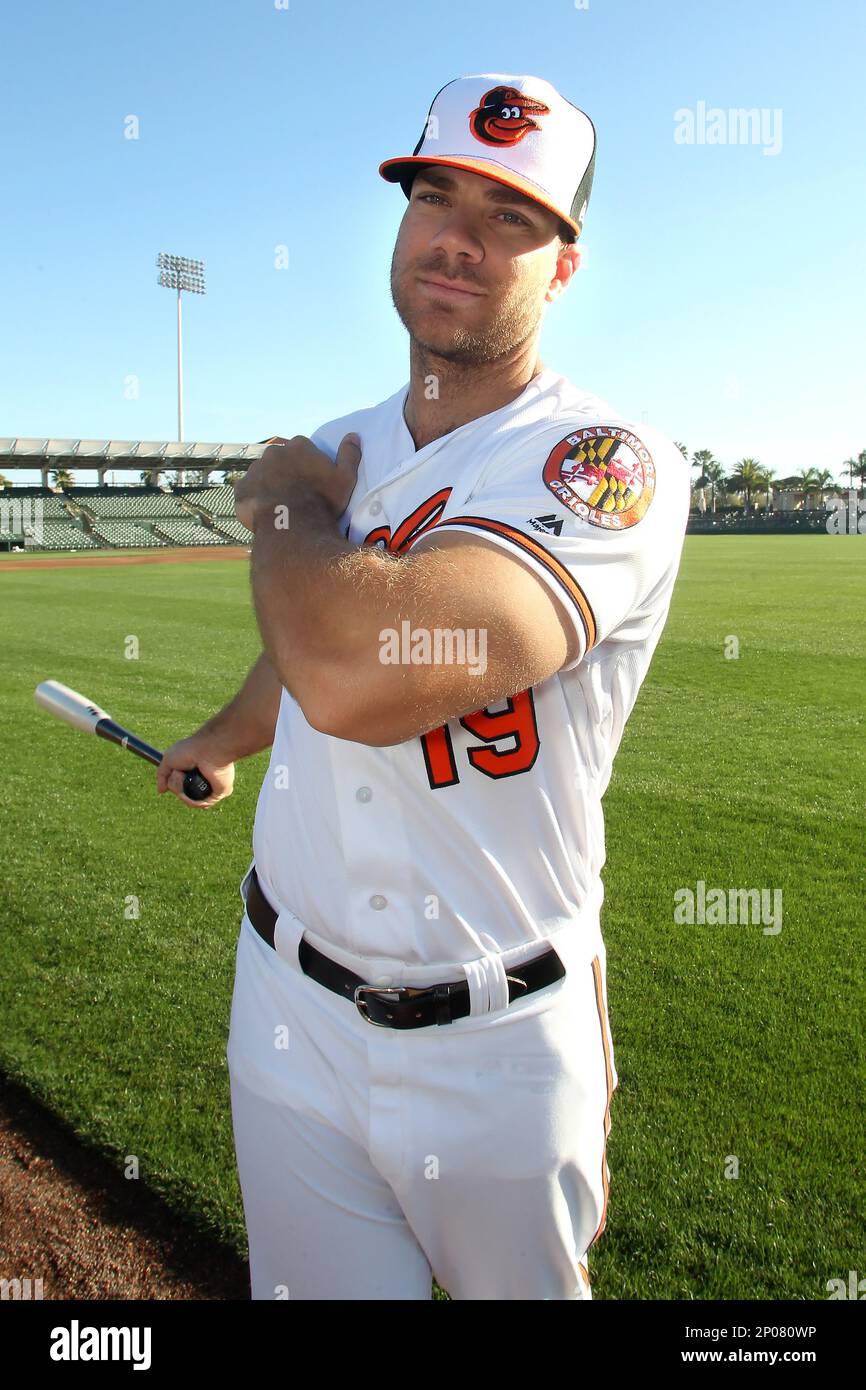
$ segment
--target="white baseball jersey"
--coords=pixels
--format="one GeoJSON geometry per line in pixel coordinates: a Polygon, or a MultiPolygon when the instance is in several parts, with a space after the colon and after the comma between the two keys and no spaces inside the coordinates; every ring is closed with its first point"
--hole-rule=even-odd
{"type": "Polygon", "coordinates": [[[259,797],[253,835],[254,862],[268,897],[300,920],[317,945],[410,965],[455,964],[520,947],[536,955],[541,941],[563,929],[584,939],[587,961],[599,950],[604,846],[602,803],[616,749],[664,625],[680,558],[689,504],[689,467],[674,444],[648,425],[631,423],[551,369],[543,369],[512,403],[456,428],[417,451],[402,414],[408,385],[380,404],[329,422],[311,437],[332,458],[347,431],[358,431],[364,449],[356,487],[338,526],[350,541],[404,553],[431,528],[454,527],[492,542],[521,558],[564,603],[579,644],[576,660],[530,689],[394,746],[374,748],[314,731],[287,690],[282,693],[270,763],[259,797]]]}

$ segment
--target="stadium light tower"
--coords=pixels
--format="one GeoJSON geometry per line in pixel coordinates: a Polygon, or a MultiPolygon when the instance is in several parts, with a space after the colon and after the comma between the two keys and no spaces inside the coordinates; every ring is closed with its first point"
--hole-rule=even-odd
{"type": "MultiPolygon", "coordinates": [[[[160,272],[158,281],[161,286],[177,290],[177,362],[178,384],[178,440],[182,443],[184,438],[183,415],[182,325],[181,310],[181,291],[205,294],[204,265],[202,261],[166,253],[158,253],[157,264],[160,272]]],[[[186,471],[181,467],[179,471],[179,480],[182,486],[186,471]]]]}

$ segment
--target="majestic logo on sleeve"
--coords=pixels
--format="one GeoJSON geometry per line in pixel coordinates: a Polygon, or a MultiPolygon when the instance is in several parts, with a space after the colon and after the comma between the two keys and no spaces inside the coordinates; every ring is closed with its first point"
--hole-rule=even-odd
{"type": "Polygon", "coordinates": [[[471,134],[484,143],[499,146],[514,146],[530,131],[541,129],[534,116],[549,115],[549,108],[543,103],[530,97],[514,88],[506,86],[498,86],[485,93],[479,106],[470,113],[469,121],[471,134]]]}
{"type": "Polygon", "coordinates": [[[651,502],[655,484],[655,467],[649,450],[630,430],[609,424],[577,429],[558,443],[549,455],[544,468],[544,481],[560,502],[590,523],[608,529],[622,529],[636,524],[645,514],[651,502]]]}

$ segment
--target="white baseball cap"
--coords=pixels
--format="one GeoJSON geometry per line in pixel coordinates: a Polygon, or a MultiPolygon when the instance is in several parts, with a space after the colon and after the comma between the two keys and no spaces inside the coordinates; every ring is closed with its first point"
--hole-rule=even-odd
{"type": "Polygon", "coordinates": [[[595,166],[596,134],[591,119],[559,93],[550,83],[538,77],[483,74],[456,78],[441,88],[432,101],[422,135],[410,156],[387,159],[378,168],[383,179],[400,183],[407,198],[418,166],[436,164],[467,170],[514,188],[558,215],[578,239],[587,207],[595,166]]]}

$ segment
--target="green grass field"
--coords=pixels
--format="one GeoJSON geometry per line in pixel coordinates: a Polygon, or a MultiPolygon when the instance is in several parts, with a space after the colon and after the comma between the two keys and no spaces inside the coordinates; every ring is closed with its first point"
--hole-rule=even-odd
{"type": "MultiPolygon", "coordinates": [[[[606,1232],[590,1253],[594,1297],[604,1299],[825,1299],[827,1279],[866,1276],[862,1181],[864,1065],[864,691],[866,687],[866,543],[852,536],[688,537],[670,618],[619,752],[607,798],[606,935],[611,1028],[620,1083],[611,1105],[610,1200],[606,1232]],[[701,881],[709,887],[783,890],[783,929],[767,935],[760,925],[676,925],[673,893],[701,881]],[[723,655],[730,636],[740,641],[737,660],[723,655]]],[[[87,1142],[122,1164],[130,1153],[139,1157],[142,1180],[200,1226],[245,1251],[243,1215],[234,1159],[225,1050],[241,906],[237,888],[250,860],[254,809],[267,753],[239,766],[234,797],[209,812],[195,812],[155,792],[153,767],[57,723],[32,700],[36,683],[52,677],[84,692],[161,748],[192,730],[233,694],[259,650],[245,562],[209,560],[197,564],[0,572],[4,658],[0,671],[4,717],[0,929],[2,944],[0,1070],[25,1083],[87,1142]],[[139,920],[124,917],[128,894],[140,900],[139,920]],[[139,638],[139,660],[123,656],[129,635],[139,638]]]]}

